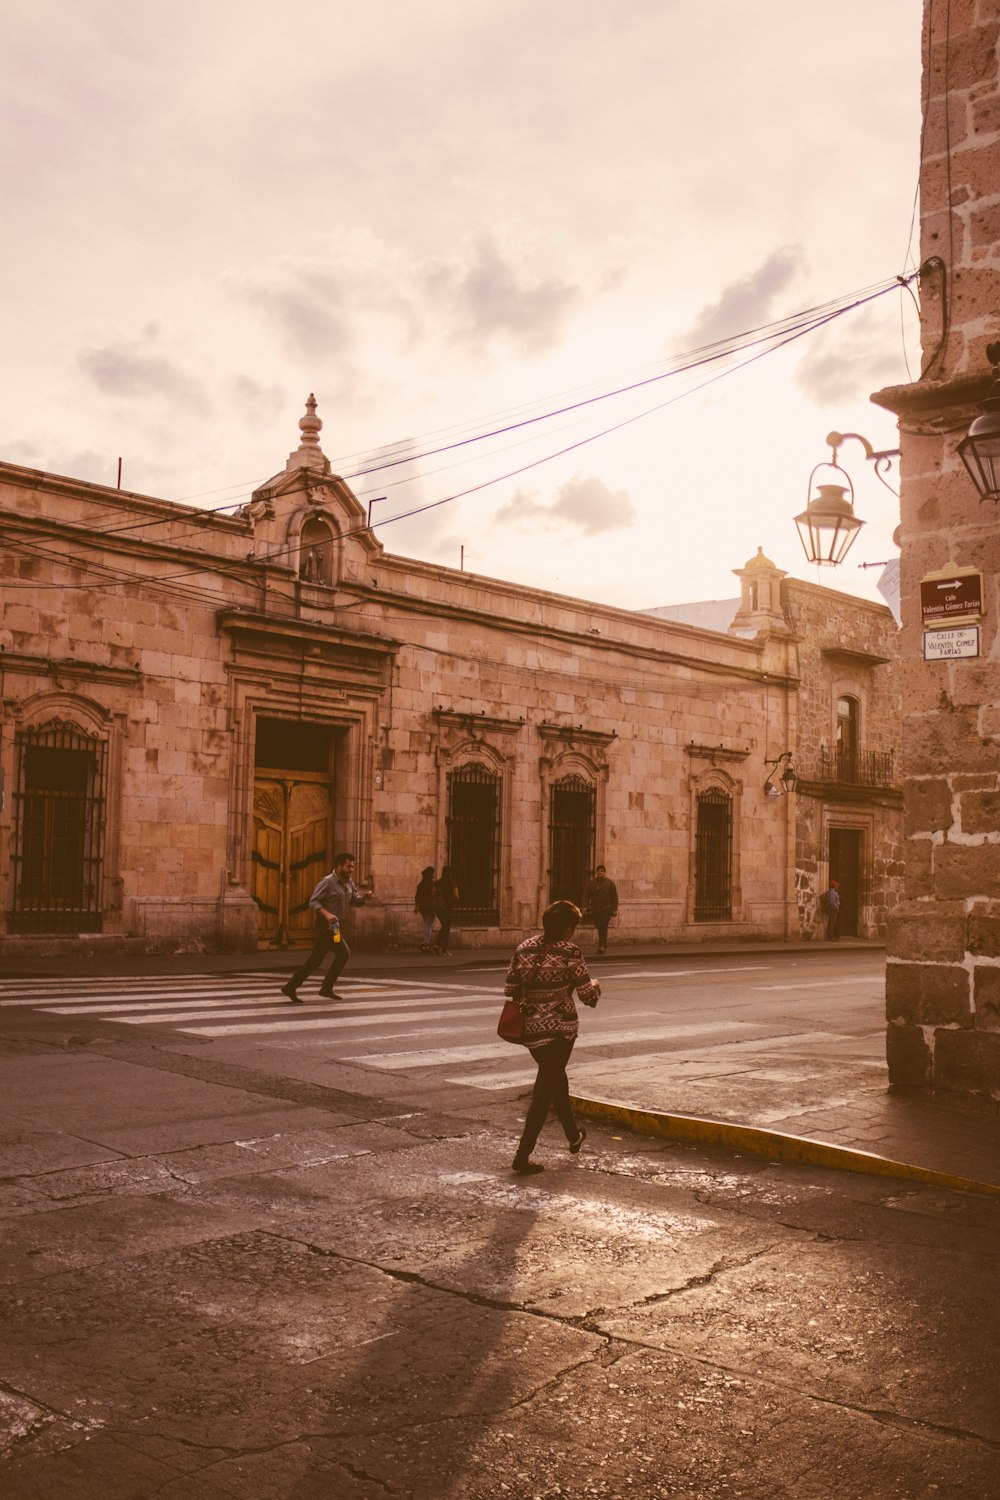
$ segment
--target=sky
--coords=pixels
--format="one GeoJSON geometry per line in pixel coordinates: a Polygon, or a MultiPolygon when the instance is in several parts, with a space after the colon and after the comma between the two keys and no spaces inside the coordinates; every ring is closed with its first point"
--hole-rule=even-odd
{"type": "Polygon", "coordinates": [[[736,595],[733,572],[760,548],[790,574],[875,599],[878,571],[857,566],[891,559],[898,506],[853,442],[840,452],[866,526],[842,569],[807,565],[793,526],[830,429],[863,433],[877,449],[896,446],[894,418],[868,401],[871,391],[916,378],[919,361],[915,301],[900,288],[738,368],[748,353],[676,374],[688,354],[913,271],[920,95],[920,0],[502,0],[384,0],[378,5],[225,0],[6,0],[0,9],[0,179],[6,229],[1,250],[0,460],[89,480],[123,488],[204,507],[235,506],[286,463],[309,392],[317,394],[324,452],[367,506],[386,551],[630,609],[736,595]]]}

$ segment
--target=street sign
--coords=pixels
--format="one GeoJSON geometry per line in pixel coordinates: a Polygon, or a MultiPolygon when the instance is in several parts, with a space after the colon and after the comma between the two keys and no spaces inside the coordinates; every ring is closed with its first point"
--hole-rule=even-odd
{"type": "Polygon", "coordinates": [[[961,658],[972,658],[980,656],[980,635],[979,626],[959,629],[945,629],[925,630],[923,637],[923,655],[925,660],[949,660],[961,658]]]}
{"type": "Polygon", "coordinates": [[[922,579],[920,585],[922,622],[925,628],[949,624],[958,620],[977,619],[982,616],[982,575],[978,572],[964,572],[922,579]]]}

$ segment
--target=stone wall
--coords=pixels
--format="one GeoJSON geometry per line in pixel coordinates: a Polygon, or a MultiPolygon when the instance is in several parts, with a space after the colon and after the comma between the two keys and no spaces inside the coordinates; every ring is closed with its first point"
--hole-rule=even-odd
{"type": "Polygon", "coordinates": [[[1000,23],[993,0],[951,0],[950,6],[926,6],[924,29],[926,120],[921,171],[921,301],[924,365],[919,382],[874,397],[900,415],[902,458],[902,658],[907,896],[892,921],[887,986],[887,1048],[891,1081],[905,1085],[931,1085],[1000,1097],[1000,670],[997,620],[1000,607],[1000,526],[996,501],[979,499],[955,451],[989,385],[984,347],[1000,337],[1000,96],[998,58],[1000,23]],[[980,570],[984,588],[979,658],[924,661],[919,581],[931,572],[952,567],[980,570]]]}
{"type": "MultiPolygon", "coordinates": [[[[554,783],[573,775],[595,791],[594,854],[617,882],[622,903],[613,941],[792,938],[802,931],[795,886],[796,821],[820,809],[813,847],[823,844],[830,799],[766,797],[766,759],[785,748],[807,755],[830,732],[832,705],[847,659],[865,697],[866,732],[877,745],[887,739],[885,696],[872,657],[892,623],[887,610],[807,584],[767,593],[771,614],[737,636],[386,555],[364,524],[363,508],[313,445],[257,491],[241,518],[204,517],[155,501],[0,465],[0,508],[11,543],[0,556],[3,679],[0,760],[8,787],[17,790],[17,745],[39,726],[61,724],[105,747],[107,775],[101,818],[100,930],[79,941],[150,949],[251,948],[257,938],[256,882],[262,864],[254,739],[261,719],[281,723],[290,751],[301,724],[330,733],[336,763],[328,785],[331,823],[317,860],[351,848],[363,878],[373,875],[378,902],[357,916],[356,937],[362,945],[414,941],[413,889],[422,866],[441,867],[448,855],[448,776],[462,766],[484,767],[500,786],[500,873],[496,920],[460,926],[458,943],[512,943],[534,927],[551,894],[549,830],[554,783]],[[732,913],[699,921],[694,902],[698,796],[722,790],[732,805],[732,913]],[[302,536],[314,547],[327,534],[330,550],[301,577],[302,536]]],[[[54,944],[56,935],[25,932],[13,918],[18,801],[12,794],[0,819],[0,911],[6,914],[3,950],[54,944]]],[[[892,861],[892,838],[872,822],[879,859],[892,861]]],[[[810,878],[813,901],[824,871],[820,862],[810,878]]]]}
{"type": "Polygon", "coordinates": [[[903,882],[899,680],[897,667],[898,631],[889,611],[882,605],[852,599],[806,583],[789,580],[784,585],[789,621],[799,636],[798,732],[800,749],[797,764],[800,776],[796,855],[796,889],[801,933],[818,938],[825,936],[826,918],[820,901],[829,881],[828,847],[831,828],[851,828],[860,832],[864,844],[859,936],[885,939],[889,914],[903,896],[903,882]],[[859,704],[858,770],[856,780],[837,780],[837,701],[846,695],[859,704]]]}

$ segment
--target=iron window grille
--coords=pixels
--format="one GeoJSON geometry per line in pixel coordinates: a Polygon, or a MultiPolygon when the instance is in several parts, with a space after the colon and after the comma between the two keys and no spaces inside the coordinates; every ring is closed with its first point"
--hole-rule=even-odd
{"type": "Polygon", "coordinates": [[[499,774],[476,762],[469,762],[448,774],[447,857],[460,895],[454,912],[457,920],[480,925],[496,925],[499,920],[500,865],[501,859],[501,786],[499,774]]]}
{"type": "Polygon", "coordinates": [[[711,789],[697,797],[696,856],[696,871],[694,917],[695,921],[729,921],[732,916],[732,798],[721,789],[711,789]]]}
{"type": "Polygon", "coordinates": [[[563,899],[570,900],[582,909],[586,903],[586,894],[595,856],[596,828],[596,788],[578,775],[570,775],[554,783],[551,790],[549,831],[550,867],[549,900],[553,901],[563,899]]]}
{"type": "Polygon", "coordinates": [[[101,931],[102,921],[101,889],[105,828],[106,743],[64,723],[51,723],[40,728],[17,732],[15,740],[16,757],[13,903],[7,922],[11,932],[68,933],[101,931]]]}

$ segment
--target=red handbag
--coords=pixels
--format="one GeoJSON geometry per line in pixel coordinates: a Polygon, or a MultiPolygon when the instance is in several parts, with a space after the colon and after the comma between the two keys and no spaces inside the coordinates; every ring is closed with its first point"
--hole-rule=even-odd
{"type": "Polygon", "coordinates": [[[504,1003],[497,1028],[497,1034],[501,1039],[516,1044],[523,1044],[524,1040],[523,1031],[523,1017],[520,1007],[514,999],[507,999],[504,1003]]]}

